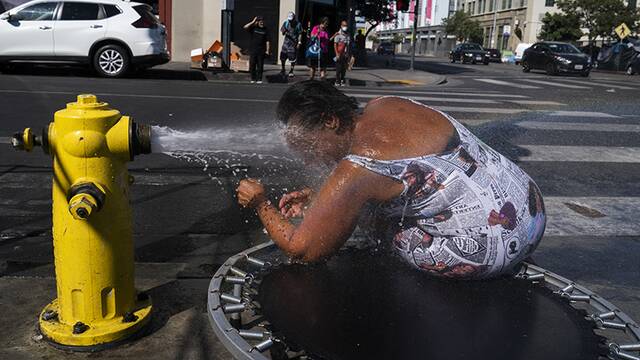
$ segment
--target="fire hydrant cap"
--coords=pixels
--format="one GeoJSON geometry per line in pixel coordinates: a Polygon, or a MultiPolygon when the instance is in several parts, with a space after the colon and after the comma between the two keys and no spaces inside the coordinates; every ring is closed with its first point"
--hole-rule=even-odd
{"type": "Polygon", "coordinates": [[[99,102],[96,96],[92,94],[81,94],[77,96],[77,101],[67,105],[67,108],[72,109],[100,109],[107,108],[108,104],[103,102],[99,102]]]}

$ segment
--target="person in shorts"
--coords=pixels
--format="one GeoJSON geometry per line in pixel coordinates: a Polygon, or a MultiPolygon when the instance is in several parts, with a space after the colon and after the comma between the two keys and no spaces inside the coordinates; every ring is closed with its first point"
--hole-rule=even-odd
{"type": "Polygon", "coordinates": [[[290,64],[290,70],[288,76],[293,78],[294,74],[294,68],[296,64],[298,47],[301,43],[300,40],[300,36],[302,32],[302,27],[296,17],[295,13],[289,11],[287,19],[281,26],[280,31],[283,34],[284,38],[280,54],[280,59],[282,68],[281,71],[281,75],[285,77],[285,69],[286,61],[289,60],[290,64]]]}

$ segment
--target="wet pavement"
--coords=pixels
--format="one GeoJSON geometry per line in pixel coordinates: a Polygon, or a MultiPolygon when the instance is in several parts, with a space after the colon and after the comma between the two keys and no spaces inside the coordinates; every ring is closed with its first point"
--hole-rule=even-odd
{"type": "MultiPolygon", "coordinates": [[[[157,309],[149,334],[132,344],[95,354],[70,354],[48,347],[35,333],[38,311],[55,296],[51,246],[50,159],[37,149],[32,153],[17,153],[9,148],[8,137],[27,126],[38,128],[50,123],[53,113],[80,93],[94,93],[137,121],[189,130],[272,124],[275,104],[287,85],[203,81],[195,72],[178,73],[161,69],[141,76],[115,80],[95,78],[81,71],[58,69],[49,74],[42,70],[0,76],[0,196],[0,310],[0,358],[14,359],[111,358],[133,357],[144,359],[221,359],[229,356],[213,334],[206,318],[206,290],[210,277],[227,257],[266,239],[253,213],[238,208],[232,195],[238,180],[233,170],[240,166],[269,185],[273,198],[306,182],[299,168],[273,160],[268,164],[256,157],[242,159],[236,167],[213,163],[205,172],[201,164],[184,162],[158,153],[139,157],[129,166],[136,181],[132,187],[136,257],[136,286],[151,293],[157,309]]],[[[593,73],[590,79],[575,77],[548,77],[542,73],[523,74],[516,66],[504,64],[474,65],[449,64],[443,59],[419,59],[416,67],[446,78],[446,84],[422,86],[348,86],[343,90],[363,103],[379,95],[403,95],[453,114],[492,147],[519,163],[535,179],[544,194],[550,215],[547,233],[533,259],[539,265],[590,287],[640,322],[640,227],[635,216],[640,208],[640,102],[640,76],[630,77],[621,74],[593,73]]],[[[397,57],[398,66],[406,66],[406,58],[397,57]]]]}

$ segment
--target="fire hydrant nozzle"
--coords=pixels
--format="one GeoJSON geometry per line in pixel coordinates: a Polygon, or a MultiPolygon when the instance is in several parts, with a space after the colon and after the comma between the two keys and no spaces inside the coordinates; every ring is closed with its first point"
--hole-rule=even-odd
{"type": "Polygon", "coordinates": [[[79,347],[85,350],[99,345],[118,342],[134,334],[149,322],[152,306],[149,297],[139,297],[134,285],[134,269],[132,215],[129,198],[131,179],[126,165],[135,155],[150,153],[150,127],[139,124],[90,94],[85,94],[55,113],[54,120],[38,137],[28,128],[13,137],[12,144],[16,149],[30,151],[35,146],[40,146],[53,157],[53,235],[57,297],[43,309],[38,323],[42,334],[51,341],[69,348],[79,347]]]}

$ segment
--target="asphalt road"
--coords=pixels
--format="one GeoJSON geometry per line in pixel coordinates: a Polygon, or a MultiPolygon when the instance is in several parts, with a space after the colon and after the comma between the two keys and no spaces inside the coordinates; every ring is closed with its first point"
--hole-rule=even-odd
{"type": "MultiPolygon", "coordinates": [[[[640,205],[640,76],[594,72],[589,79],[565,76],[549,77],[542,73],[523,74],[517,66],[503,64],[479,65],[450,64],[441,59],[418,59],[417,69],[447,76],[447,84],[415,87],[346,87],[343,91],[363,102],[382,95],[403,95],[448,112],[468,126],[482,140],[522,166],[541,187],[549,215],[547,232],[533,259],[537,264],[591,288],[640,321],[640,224],[636,219],[640,205]]],[[[155,72],[137,78],[111,80],[95,78],[83,72],[56,70],[52,76],[41,69],[36,76],[28,72],[0,76],[0,182],[0,304],[6,316],[0,320],[0,358],[37,358],[39,353],[55,359],[67,356],[42,344],[33,331],[37,313],[55,294],[52,265],[50,202],[51,160],[38,150],[31,153],[14,152],[8,144],[8,137],[27,126],[40,129],[51,121],[53,113],[80,93],[92,93],[140,122],[211,134],[211,142],[224,147],[226,135],[240,136],[242,152],[288,156],[275,141],[278,129],[274,124],[274,107],[287,85],[207,82],[196,76],[155,72]]],[[[217,154],[206,167],[195,158],[183,162],[161,153],[138,157],[129,167],[136,180],[132,189],[138,287],[149,290],[157,305],[158,314],[154,320],[154,334],[128,347],[101,353],[103,357],[134,356],[144,358],[223,358],[228,356],[212,335],[204,314],[206,304],[204,294],[211,274],[230,255],[266,239],[252,213],[238,209],[231,193],[242,174],[263,178],[274,197],[318,177],[313,173],[306,177],[301,167],[291,161],[270,157],[217,154]],[[148,353],[149,346],[164,350],[148,353]]],[[[406,58],[397,57],[396,63],[406,67],[406,58]]]]}

